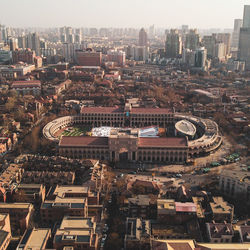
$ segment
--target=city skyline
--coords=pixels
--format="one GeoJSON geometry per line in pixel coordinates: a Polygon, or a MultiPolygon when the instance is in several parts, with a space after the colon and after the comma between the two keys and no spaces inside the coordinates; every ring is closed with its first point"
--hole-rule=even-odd
{"type": "Polygon", "coordinates": [[[53,3],[47,0],[38,6],[34,6],[33,1],[29,0],[21,1],[11,0],[12,5],[6,1],[0,0],[1,12],[0,23],[7,26],[20,27],[41,27],[45,28],[50,27],[70,26],[77,27],[94,27],[98,28],[103,27],[133,27],[137,28],[144,27],[148,27],[153,24],[158,27],[166,28],[179,27],[183,24],[189,25],[191,27],[201,29],[213,29],[211,28],[229,29],[233,28],[234,19],[242,18],[244,5],[249,4],[249,1],[241,0],[225,1],[227,0],[215,1],[217,0],[206,1],[192,0],[188,1],[180,0],[174,2],[159,0],[157,5],[155,1],[149,0],[144,1],[140,0],[135,1],[129,0],[125,2],[121,1],[117,5],[117,1],[111,0],[100,2],[96,0],[88,1],[90,0],[83,1],[73,0],[72,5],[64,0],[54,0],[53,3]],[[26,10],[30,15],[22,15],[26,10]]]}

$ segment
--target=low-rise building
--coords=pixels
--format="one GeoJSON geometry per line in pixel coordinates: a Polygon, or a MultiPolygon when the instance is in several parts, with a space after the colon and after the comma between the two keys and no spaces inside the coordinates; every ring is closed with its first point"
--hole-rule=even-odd
{"type": "Polygon", "coordinates": [[[33,205],[29,203],[0,203],[0,213],[8,213],[10,216],[10,223],[13,234],[19,234],[24,232],[28,227],[31,217],[33,210],[33,205]]]}
{"type": "Polygon", "coordinates": [[[53,244],[53,248],[61,250],[66,248],[64,247],[72,247],[72,249],[83,249],[96,250],[98,247],[98,236],[96,233],[96,224],[93,219],[93,217],[91,218],[87,218],[76,216],[73,217],[69,216],[65,216],[62,221],[60,227],[61,228],[58,228],[54,237],[53,244]]]}
{"type": "Polygon", "coordinates": [[[150,220],[146,220],[139,218],[127,218],[126,225],[126,231],[125,238],[124,242],[126,250],[139,249],[150,249],[150,247],[151,225],[150,220]]]}
{"type": "Polygon", "coordinates": [[[155,199],[150,197],[147,195],[139,195],[137,196],[132,198],[128,198],[125,202],[125,203],[128,207],[128,213],[129,217],[135,218],[152,219],[156,217],[156,201],[155,199]]]}
{"type": "Polygon", "coordinates": [[[61,221],[65,215],[74,216],[79,216],[86,217],[88,214],[88,201],[86,197],[81,197],[68,196],[62,193],[61,192],[62,196],[61,197],[59,193],[54,199],[46,199],[42,204],[40,209],[41,219],[43,224],[48,225],[53,225],[53,223],[61,221]]]}
{"type": "Polygon", "coordinates": [[[32,203],[34,203],[38,204],[43,202],[45,198],[45,186],[42,184],[19,184],[15,192],[15,200],[32,203]]]}
{"type": "Polygon", "coordinates": [[[246,171],[227,170],[223,170],[220,175],[219,185],[221,193],[224,195],[231,198],[236,199],[241,199],[245,202],[249,204],[250,202],[250,180],[249,173],[245,172],[246,171]]]}
{"type": "Polygon", "coordinates": [[[17,249],[23,250],[36,249],[45,250],[49,240],[51,237],[51,230],[47,228],[30,228],[32,229],[27,229],[21,239],[17,247],[17,249]]]}
{"type": "Polygon", "coordinates": [[[0,214],[0,250],[4,250],[7,249],[11,239],[11,234],[10,219],[9,214],[0,214]]]}
{"type": "Polygon", "coordinates": [[[207,235],[209,242],[214,243],[231,243],[234,235],[233,229],[231,223],[206,223],[207,235]]]}
{"type": "Polygon", "coordinates": [[[239,228],[240,241],[243,242],[250,242],[250,226],[248,225],[241,225],[239,228]]]}
{"type": "Polygon", "coordinates": [[[12,83],[11,88],[17,92],[18,94],[23,95],[34,95],[36,96],[41,94],[41,82],[36,80],[37,81],[16,81],[12,83]]]}
{"type": "Polygon", "coordinates": [[[197,219],[197,206],[195,203],[191,202],[175,202],[175,200],[163,199],[158,199],[157,202],[157,220],[160,221],[164,221],[169,223],[167,224],[173,225],[185,223],[193,219],[197,219]]]}
{"type": "Polygon", "coordinates": [[[233,218],[234,212],[234,206],[225,201],[224,200],[222,197],[213,197],[213,202],[208,203],[210,204],[210,206],[212,215],[212,219],[216,222],[222,222],[226,221],[227,222],[231,222],[233,218]]]}

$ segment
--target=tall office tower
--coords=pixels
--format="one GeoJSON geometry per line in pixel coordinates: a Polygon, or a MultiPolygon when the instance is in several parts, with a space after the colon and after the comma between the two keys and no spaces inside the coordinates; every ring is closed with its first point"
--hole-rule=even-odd
{"type": "Polygon", "coordinates": [[[31,36],[31,41],[32,45],[31,49],[35,51],[36,55],[36,56],[40,56],[41,55],[40,48],[40,39],[37,33],[32,33],[31,36]]]}
{"type": "Polygon", "coordinates": [[[81,43],[82,39],[82,33],[80,28],[78,29],[76,29],[75,32],[75,43],[81,43]]]}
{"type": "Polygon", "coordinates": [[[240,31],[239,44],[238,55],[238,59],[241,61],[245,61],[245,66],[246,70],[250,70],[250,27],[246,28],[241,28],[240,31]]]}
{"type": "Polygon", "coordinates": [[[26,41],[25,36],[19,36],[18,39],[18,47],[22,49],[25,49],[26,47],[26,41]]]}
{"type": "Polygon", "coordinates": [[[7,39],[7,34],[6,27],[4,25],[0,25],[0,41],[5,41],[6,43],[7,39]]]}
{"type": "Polygon", "coordinates": [[[241,61],[245,61],[245,68],[246,70],[250,70],[250,5],[245,5],[244,8],[243,26],[240,30],[239,45],[238,55],[238,59],[241,61]]]}
{"type": "Polygon", "coordinates": [[[203,42],[204,47],[207,49],[207,53],[208,57],[214,57],[215,53],[216,38],[216,34],[212,34],[211,36],[204,36],[202,40],[203,42]]]}
{"type": "Polygon", "coordinates": [[[139,46],[148,46],[148,40],[146,30],[145,32],[144,28],[141,28],[140,32],[139,30],[139,46]]]}
{"type": "Polygon", "coordinates": [[[181,30],[182,33],[184,34],[188,33],[189,27],[188,25],[182,25],[181,30]]]}
{"type": "Polygon", "coordinates": [[[182,54],[182,40],[181,36],[178,31],[178,30],[173,29],[167,34],[166,41],[165,49],[166,51],[166,57],[171,58],[175,58],[182,54]]]}
{"type": "Polygon", "coordinates": [[[73,38],[73,31],[72,27],[66,27],[66,42],[71,43],[71,41],[73,40],[72,36],[73,38]]]}
{"type": "Polygon", "coordinates": [[[195,57],[194,66],[196,68],[198,68],[202,70],[205,70],[207,57],[207,49],[206,51],[205,47],[201,47],[201,48],[196,49],[195,53],[195,57]]]}
{"type": "Polygon", "coordinates": [[[65,62],[72,62],[74,61],[75,53],[75,49],[74,44],[70,43],[63,43],[63,57],[65,58],[65,62]]]}
{"type": "Polygon", "coordinates": [[[250,26],[250,5],[245,5],[244,8],[243,24],[243,28],[249,28],[250,26]]]}
{"type": "Polygon", "coordinates": [[[61,27],[59,30],[60,37],[60,41],[63,43],[67,42],[66,41],[66,27],[61,27]]]}
{"type": "Polygon", "coordinates": [[[10,51],[16,51],[14,50],[18,49],[18,42],[16,38],[11,38],[13,37],[9,38],[9,41],[10,51]]]}
{"type": "Polygon", "coordinates": [[[149,27],[149,36],[150,38],[154,38],[155,34],[155,26],[153,25],[149,27]]]}
{"type": "Polygon", "coordinates": [[[190,28],[189,33],[186,34],[185,39],[185,48],[193,50],[196,50],[198,48],[200,41],[200,36],[197,31],[196,29],[191,29],[190,28]]]}
{"type": "Polygon", "coordinates": [[[240,28],[242,27],[243,21],[242,19],[235,19],[234,22],[234,29],[232,34],[232,38],[231,47],[236,48],[238,48],[239,40],[240,28]]]}
{"type": "Polygon", "coordinates": [[[224,52],[227,57],[230,53],[231,41],[231,34],[229,33],[218,33],[216,38],[217,42],[222,43],[226,44],[225,45],[225,50],[224,52]]]}

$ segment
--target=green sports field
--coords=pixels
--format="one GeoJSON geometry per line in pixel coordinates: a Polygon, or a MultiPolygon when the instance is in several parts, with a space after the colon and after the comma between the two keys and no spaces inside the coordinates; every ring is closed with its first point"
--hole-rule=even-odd
{"type": "Polygon", "coordinates": [[[62,132],[61,136],[82,136],[86,135],[87,132],[91,131],[91,128],[89,127],[70,127],[66,129],[62,132]]]}

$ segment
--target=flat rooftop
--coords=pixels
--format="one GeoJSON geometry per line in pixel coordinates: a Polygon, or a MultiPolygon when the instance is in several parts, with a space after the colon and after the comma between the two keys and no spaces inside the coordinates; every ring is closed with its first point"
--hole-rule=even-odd
{"type": "Polygon", "coordinates": [[[115,113],[123,113],[124,111],[124,109],[120,107],[82,107],[81,112],[82,113],[91,113],[89,114],[94,113],[92,114],[97,113],[104,113],[108,114],[115,113]]]}
{"type": "Polygon", "coordinates": [[[28,209],[33,208],[33,205],[29,203],[0,203],[0,210],[1,208],[5,209],[9,209],[13,208],[18,209],[28,209]]]}
{"type": "Polygon", "coordinates": [[[88,193],[89,188],[88,187],[80,186],[57,186],[53,193],[55,195],[59,197],[65,197],[65,194],[71,194],[69,193],[73,194],[77,193],[78,194],[84,194],[88,193]]]}
{"type": "Polygon", "coordinates": [[[92,218],[77,217],[65,216],[62,221],[60,227],[60,229],[64,230],[68,230],[79,229],[79,230],[86,229],[88,230],[93,228],[94,226],[94,224],[92,218]]]}
{"type": "Polygon", "coordinates": [[[63,136],[60,141],[59,144],[59,146],[64,147],[70,147],[92,146],[108,146],[108,138],[106,137],[100,137],[82,136],[72,136],[74,137],[68,136],[63,136]]]}
{"type": "Polygon", "coordinates": [[[164,147],[169,148],[167,147],[180,148],[187,147],[188,143],[186,138],[169,137],[165,138],[161,137],[159,138],[139,138],[138,148],[139,147],[164,147]]]}
{"type": "Polygon", "coordinates": [[[213,213],[220,213],[218,214],[222,213],[227,214],[232,212],[233,208],[233,206],[228,203],[221,197],[213,197],[213,202],[210,202],[210,205],[213,213]]]}
{"type": "Polygon", "coordinates": [[[35,229],[30,229],[26,230],[26,231],[20,242],[18,246],[20,250],[22,247],[26,249],[44,249],[46,245],[46,239],[49,237],[50,233],[50,229],[46,228],[40,228],[36,229],[34,228],[35,229]]]}

